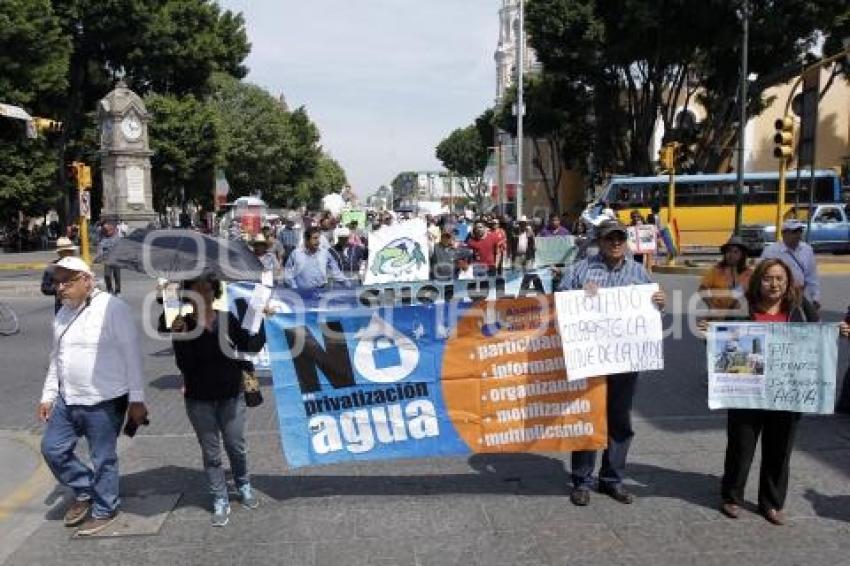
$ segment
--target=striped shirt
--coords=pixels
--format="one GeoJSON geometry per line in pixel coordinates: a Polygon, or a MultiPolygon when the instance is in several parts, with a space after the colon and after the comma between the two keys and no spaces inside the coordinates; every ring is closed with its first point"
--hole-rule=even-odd
{"type": "Polygon", "coordinates": [[[648,273],[642,264],[636,262],[626,257],[618,266],[609,267],[600,254],[591,256],[575,263],[566,271],[558,290],[576,290],[584,288],[585,284],[591,282],[602,288],[606,288],[642,284],[648,284],[652,282],[648,273]]]}

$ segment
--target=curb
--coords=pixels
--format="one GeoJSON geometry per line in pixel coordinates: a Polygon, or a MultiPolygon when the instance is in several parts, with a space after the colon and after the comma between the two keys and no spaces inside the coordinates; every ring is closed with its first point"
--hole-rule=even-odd
{"type": "Polygon", "coordinates": [[[0,271],[25,270],[44,270],[48,264],[43,262],[41,263],[0,263],[0,271]]]}

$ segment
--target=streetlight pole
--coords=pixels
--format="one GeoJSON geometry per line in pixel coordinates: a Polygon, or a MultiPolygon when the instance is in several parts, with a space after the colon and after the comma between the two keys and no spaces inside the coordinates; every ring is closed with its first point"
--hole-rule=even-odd
{"type": "Polygon", "coordinates": [[[524,187],[523,178],[523,141],[524,95],[524,57],[525,53],[524,44],[524,0],[519,0],[519,28],[517,36],[518,46],[517,50],[518,54],[517,93],[517,174],[516,197],[516,205],[515,218],[522,218],[523,198],[524,187]]]}
{"type": "Polygon", "coordinates": [[[747,117],[748,77],[748,53],[749,31],[749,0],[743,0],[741,16],[742,22],[741,67],[739,101],[740,111],[738,133],[738,150],[736,196],[735,211],[734,234],[739,236],[742,223],[744,182],[745,152],[746,141],[745,136],[747,117]]]}

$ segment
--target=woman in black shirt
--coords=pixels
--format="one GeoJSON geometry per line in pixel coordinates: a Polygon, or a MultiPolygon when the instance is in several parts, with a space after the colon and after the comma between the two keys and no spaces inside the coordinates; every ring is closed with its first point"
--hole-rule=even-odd
{"type": "Polygon", "coordinates": [[[254,508],[258,505],[249,481],[244,434],[246,407],[242,391],[242,371],[251,368],[250,362],[239,359],[239,353],[260,351],[265,343],[265,335],[262,329],[256,334],[250,334],[242,328],[237,317],[233,313],[213,311],[212,302],[222,294],[219,282],[210,276],[183,282],[183,287],[194,310],[192,314],[177,317],[171,327],[176,363],[184,378],[184,394],[186,410],[201,447],[204,466],[213,500],[213,526],[227,525],[230,508],[221,455],[221,439],[223,439],[240,500],[245,507],[254,508]]]}

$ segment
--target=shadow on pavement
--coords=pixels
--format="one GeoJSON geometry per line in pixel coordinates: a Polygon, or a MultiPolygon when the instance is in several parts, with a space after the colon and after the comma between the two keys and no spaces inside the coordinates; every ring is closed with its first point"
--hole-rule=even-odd
{"type": "Polygon", "coordinates": [[[819,517],[837,520],[850,523],[850,495],[845,495],[831,496],[820,493],[814,489],[807,489],[803,497],[811,503],[814,511],[819,517]]]}

